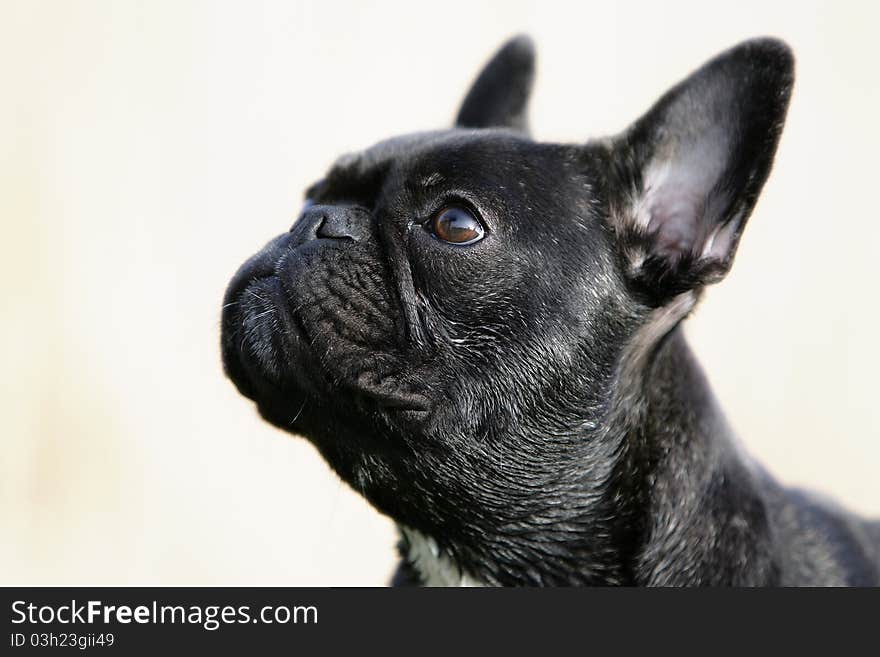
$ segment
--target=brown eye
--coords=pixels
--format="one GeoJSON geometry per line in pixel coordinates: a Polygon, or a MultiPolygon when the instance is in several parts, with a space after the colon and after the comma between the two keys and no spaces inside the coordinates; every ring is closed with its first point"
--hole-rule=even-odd
{"type": "Polygon", "coordinates": [[[434,236],[445,242],[460,245],[470,244],[478,241],[484,237],[484,229],[481,223],[466,209],[456,206],[449,206],[434,215],[427,226],[434,236]]]}

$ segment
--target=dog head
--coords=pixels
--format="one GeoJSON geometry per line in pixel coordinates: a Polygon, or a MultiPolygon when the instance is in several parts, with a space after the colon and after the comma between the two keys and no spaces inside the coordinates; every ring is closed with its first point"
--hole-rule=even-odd
{"type": "Polygon", "coordinates": [[[665,94],[645,115],[619,136],[576,144],[543,144],[528,137],[526,108],[533,77],[533,48],[526,38],[507,42],[479,75],[464,102],[453,129],[397,137],[341,159],[306,192],[306,204],[291,230],[275,238],[241,267],[227,290],[222,320],[222,350],[226,373],[269,422],[310,439],[340,476],[396,521],[447,541],[462,560],[477,559],[491,537],[494,551],[505,550],[505,538],[541,525],[543,534],[574,534],[603,511],[596,502],[620,459],[621,439],[608,434],[640,359],[686,314],[702,287],[720,279],[728,270],[747,219],[769,171],[787,107],[793,76],[793,61],[786,45],[770,39],[749,41],[717,57],[665,94]]]}

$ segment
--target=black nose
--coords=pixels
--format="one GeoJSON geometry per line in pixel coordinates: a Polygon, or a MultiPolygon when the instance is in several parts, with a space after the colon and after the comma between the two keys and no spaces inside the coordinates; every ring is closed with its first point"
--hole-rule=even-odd
{"type": "Polygon", "coordinates": [[[369,231],[369,214],[365,209],[355,206],[333,205],[315,205],[306,209],[290,230],[297,242],[302,243],[318,238],[345,239],[360,241],[367,238],[369,231]]]}

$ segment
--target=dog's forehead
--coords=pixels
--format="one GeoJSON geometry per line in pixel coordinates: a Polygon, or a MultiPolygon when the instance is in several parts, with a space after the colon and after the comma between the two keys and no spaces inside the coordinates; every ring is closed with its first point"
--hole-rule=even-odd
{"type": "MultiPolygon", "coordinates": [[[[494,150],[527,140],[511,131],[502,129],[490,130],[451,129],[446,130],[419,132],[396,136],[379,142],[364,150],[345,154],[337,159],[331,168],[327,178],[369,177],[376,172],[386,172],[393,168],[410,173],[422,168],[456,159],[460,161],[487,150],[494,150]]],[[[425,169],[423,183],[430,184],[434,173],[425,169]]]]}
{"type": "Polygon", "coordinates": [[[350,172],[363,171],[385,166],[392,162],[411,158],[437,144],[449,139],[450,131],[430,131],[413,133],[395,136],[377,143],[361,151],[347,153],[338,158],[330,171],[345,171],[350,172]]]}

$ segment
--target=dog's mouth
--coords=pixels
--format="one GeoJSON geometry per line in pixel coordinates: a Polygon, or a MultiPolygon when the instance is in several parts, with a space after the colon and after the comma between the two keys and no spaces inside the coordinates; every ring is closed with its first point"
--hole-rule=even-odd
{"type": "MultiPolygon", "coordinates": [[[[378,375],[367,368],[343,378],[330,371],[335,362],[317,356],[314,345],[322,336],[318,332],[327,330],[327,326],[310,326],[303,309],[305,304],[296,304],[289,297],[281,278],[287,259],[297,256],[283,235],[244,264],[229,285],[224,301],[221,323],[221,347],[224,370],[241,394],[254,401],[263,415],[273,422],[279,417],[283,417],[288,429],[292,428],[307,396],[321,400],[322,405],[374,414],[377,410],[390,413],[408,422],[424,419],[429,409],[427,399],[393,377],[378,375]]],[[[333,357],[351,370],[350,355],[341,352],[333,357]]]]}
{"type": "Polygon", "coordinates": [[[264,416],[273,421],[281,415],[291,428],[300,415],[307,396],[322,399],[322,405],[341,406],[371,414],[377,410],[388,412],[408,422],[423,421],[430,407],[423,396],[403,389],[392,381],[364,373],[349,384],[334,383],[311,352],[309,332],[296,312],[291,312],[279,297],[282,285],[276,276],[256,279],[243,289],[237,300],[229,301],[224,306],[222,345],[224,369],[241,394],[257,403],[264,416]]]}

